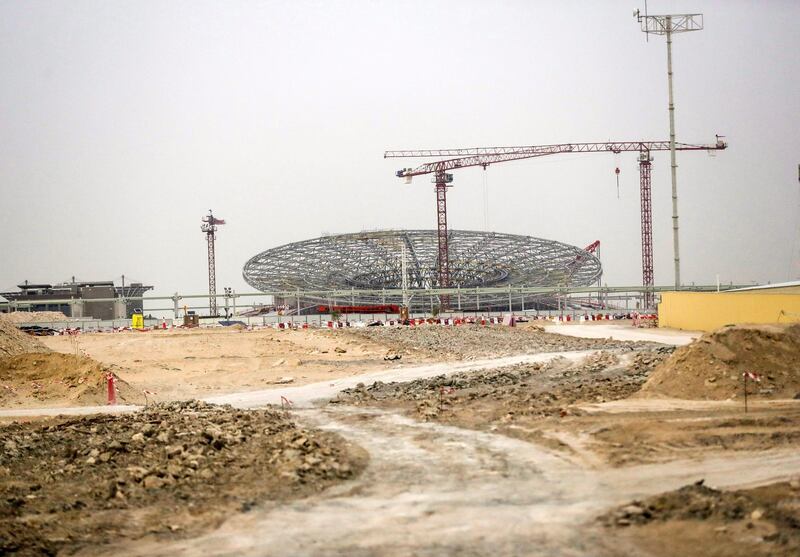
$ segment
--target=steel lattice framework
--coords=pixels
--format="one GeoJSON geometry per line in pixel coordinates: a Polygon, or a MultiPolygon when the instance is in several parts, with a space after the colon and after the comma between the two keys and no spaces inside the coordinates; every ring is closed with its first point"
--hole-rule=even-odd
{"type": "Polygon", "coordinates": [[[517,295],[510,301],[510,294],[480,295],[470,289],[511,286],[573,287],[587,286],[597,281],[601,274],[601,263],[595,255],[580,248],[555,241],[526,236],[490,232],[449,230],[449,285],[440,285],[438,230],[388,230],[325,236],[310,240],[289,244],[265,251],[251,258],[244,266],[243,277],[248,284],[263,292],[298,292],[297,304],[305,308],[319,304],[346,304],[357,305],[401,303],[396,291],[402,288],[402,268],[406,268],[409,301],[412,311],[424,311],[443,302],[424,291],[443,286],[458,290],[448,302],[453,309],[480,310],[547,304],[542,295],[517,295]],[[350,296],[332,300],[307,291],[350,290],[350,296]],[[394,296],[377,293],[384,289],[395,290],[394,296]]]}

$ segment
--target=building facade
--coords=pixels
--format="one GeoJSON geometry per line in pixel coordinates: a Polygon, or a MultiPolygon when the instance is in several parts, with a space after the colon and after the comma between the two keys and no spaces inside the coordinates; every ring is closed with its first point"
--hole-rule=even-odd
{"type": "MultiPolygon", "coordinates": [[[[154,288],[140,283],[133,283],[123,286],[115,286],[113,281],[74,281],[58,284],[33,284],[26,281],[18,286],[19,291],[3,292],[0,295],[14,305],[17,311],[60,311],[68,317],[79,318],[90,318],[106,320],[130,318],[134,311],[143,309],[143,293],[154,288]]],[[[1,307],[0,311],[8,311],[1,307]]]]}

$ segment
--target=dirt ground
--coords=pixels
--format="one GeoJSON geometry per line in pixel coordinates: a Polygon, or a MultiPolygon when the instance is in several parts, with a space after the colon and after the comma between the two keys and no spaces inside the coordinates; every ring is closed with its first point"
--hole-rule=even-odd
{"type": "Polygon", "coordinates": [[[625,543],[632,543],[653,557],[670,557],[676,555],[704,557],[797,556],[800,551],[800,481],[796,480],[744,490],[722,491],[707,487],[698,482],[676,490],[624,505],[601,517],[600,521],[625,543]]]}
{"type": "Polygon", "coordinates": [[[133,414],[15,424],[0,428],[0,493],[0,554],[17,553],[24,555],[92,553],[108,543],[145,537],[186,537],[219,525],[231,513],[246,512],[255,505],[307,496],[361,473],[368,457],[361,449],[334,434],[298,427],[285,413],[267,410],[244,411],[192,401],[154,405],[133,414]]]}
{"type": "Polygon", "coordinates": [[[766,395],[753,396],[748,414],[741,405],[700,407],[696,409],[665,412],[657,406],[651,411],[606,412],[595,410],[610,401],[624,401],[635,395],[653,373],[669,360],[672,349],[667,347],[650,350],[629,348],[625,350],[603,351],[576,363],[558,359],[546,364],[527,364],[492,370],[451,375],[400,383],[375,383],[344,390],[332,403],[398,410],[417,419],[494,432],[542,444],[590,464],[621,466],[696,456],[719,450],[760,450],[778,447],[800,447],[800,403],[774,401],[766,395]]]}
{"type": "MultiPolygon", "coordinates": [[[[93,460],[76,478],[120,458],[124,465],[108,468],[107,490],[93,488],[100,522],[117,512],[131,513],[120,545],[107,546],[107,553],[162,555],[328,553],[332,555],[469,554],[528,554],[532,543],[550,555],[728,555],[752,546],[754,555],[790,555],[800,544],[796,488],[783,480],[800,472],[800,400],[793,400],[799,376],[793,328],[728,328],[680,349],[651,342],[625,342],[550,334],[533,325],[512,328],[472,326],[281,331],[202,330],[82,335],[78,337],[44,337],[44,343],[56,353],[18,356],[10,370],[29,385],[46,369],[53,376],[81,363],[87,375],[116,372],[134,400],[144,388],[158,393],[157,400],[282,388],[299,395],[345,377],[351,386],[329,403],[292,413],[308,431],[328,430],[349,441],[349,476],[324,476],[309,489],[298,487],[268,503],[243,503],[235,487],[230,497],[200,490],[229,516],[220,529],[203,534],[220,523],[223,515],[174,512],[183,477],[170,472],[173,430],[162,444],[157,437],[166,414],[125,431],[123,438],[147,426],[154,447],[155,473],[130,472],[129,458],[73,437],[73,430],[106,432],[119,418],[88,418],[88,429],[60,420],[0,428],[0,435],[12,435],[12,449],[41,459],[35,435],[67,423],[68,436],[58,428],[56,444],[81,448],[78,455],[58,456],[58,469],[93,460]],[[747,414],[731,376],[751,370],[764,375],[761,383],[752,387],[747,414]],[[356,377],[370,370],[423,378],[398,382],[369,382],[356,377]],[[723,482],[707,485],[758,486],[761,491],[710,491],[690,483],[705,477],[723,482]],[[146,498],[146,479],[168,493],[165,503],[146,498]],[[682,513],[681,507],[724,509],[733,500],[731,511],[682,513]],[[365,457],[353,443],[368,451],[371,464],[351,483],[365,457]],[[81,360],[52,367],[46,359],[70,357],[81,360]],[[508,356],[556,352],[564,356],[515,358],[508,356]],[[151,516],[130,501],[156,505],[151,516]],[[354,519],[343,524],[343,511],[354,519]]],[[[4,406],[86,404],[95,391],[78,382],[80,373],[66,387],[53,382],[51,393],[32,387],[4,406]]],[[[275,486],[246,471],[263,463],[238,452],[225,466],[240,462],[241,494],[247,483],[264,488],[270,500],[275,486]]],[[[317,475],[320,461],[294,453],[293,438],[269,449],[317,475]]],[[[197,429],[181,441],[185,454],[214,441],[197,429]]],[[[34,505],[42,489],[25,484],[11,500],[34,505]]],[[[242,411],[231,411],[229,437],[236,439],[242,411]]],[[[15,528],[46,512],[44,506],[35,513],[14,515],[15,528]]],[[[77,537],[63,542],[83,553],[92,552],[77,537]]],[[[56,490],[57,498],[69,500],[70,494],[56,490]]],[[[184,421],[186,410],[170,411],[184,421]]],[[[30,538],[43,547],[52,542],[30,538]]]]}
{"type": "Polygon", "coordinates": [[[600,339],[585,339],[546,333],[539,326],[527,325],[512,328],[495,325],[447,327],[434,325],[411,328],[372,327],[331,330],[281,330],[201,329],[87,334],[31,338],[19,333],[19,338],[42,351],[52,350],[59,354],[38,358],[22,356],[13,359],[0,359],[0,404],[11,407],[26,407],[104,404],[106,397],[103,384],[104,373],[111,372],[118,377],[118,399],[123,403],[144,404],[146,390],[151,401],[183,399],[312,383],[359,375],[363,373],[437,361],[473,360],[477,358],[546,352],[612,348],[647,345],[600,339]],[[71,360],[63,354],[75,355],[71,360]],[[90,368],[98,372],[91,376],[90,368]]]}
{"type": "MultiPolygon", "coordinates": [[[[98,362],[105,369],[113,372],[131,388],[123,396],[129,403],[144,403],[143,390],[152,391],[151,400],[169,400],[208,396],[230,392],[263,389],[287,384],[299,385],[359,374],[367,370],[376,370],[428,360],[425,354],[408,353],[395,360],[384,359],[390,351],[387,347],[353,336],[328,335],[325,331],[301,330],[239,330],[226,328],[110,333],[91,333],[74,336],[39,337],[42,343],[56,352],[70,354],[78,349],[81,354],[98,362]]],[[[4,404],[20,406],[55,406],[67,403],[98,404],[94,399],[65,396],[58,389],[48,393],[46,387],[38,398],[19,397],[4,404]]]]}

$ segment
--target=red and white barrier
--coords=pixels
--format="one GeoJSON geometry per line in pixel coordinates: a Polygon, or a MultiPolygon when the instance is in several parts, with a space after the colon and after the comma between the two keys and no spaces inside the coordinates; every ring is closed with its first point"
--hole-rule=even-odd
{"type": "Polygon", "coordinates": [[[116,405],[116,379],[113,373],[106,373],[107,389],[107,405],[116,405]]]}

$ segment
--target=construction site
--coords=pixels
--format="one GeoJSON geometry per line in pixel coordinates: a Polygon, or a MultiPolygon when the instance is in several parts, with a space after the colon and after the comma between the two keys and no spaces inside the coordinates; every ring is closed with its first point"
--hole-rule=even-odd
{"type": "MultiPolygon", "coordinates": [[[[663,138],[522,145],[383,150],[383,173],[366,178],[413,188],[400,195],[419,205],[415,189],[426,190],[425,206],[403,211],[379,196],[357,205],[364,191],[344,180],[334,188],[342,206],[312,187],[308,159],[293,162],[297,181],[269,196],[270,210],[244,195],[238,205],[222,195],[207,200],[221,211],[183,215],[186,195],[206,204],[188,189],[162,220],[117,236],[109,226],[107,239],[75,234],[103,262],[8,251],[10,287],[0,296],[0,555],[89,555],[554,556],[558,557],[791,556],[800,555],[800,248],[796,251],[797,275],[753,282],[745,275],[760,265],[742,244],[725,279],[711,269],[715,225],[728,206],[681,205],[690,225],[679,225],[679,158],[714,189],[753,139],[705,132],[708,142],[677,141],[674,92],[693,85],[673,80],[674,37],[706,29],[703,13],[654,14],[653,6],[628,14],[625,28],[647,52],[663,81],[656,93],[642,92],[644,106],[656,114],[663,138]],[[620,211],[578,200],[556,180],[521,200],[503,193],[506,206],[524,206],[523,213],[503,212],[490,226],[487,169],[508,182],[547,163],[565,174],[598,158],[611,165],[618,200],[623,155],[636,164],[635,200],[620,211]],[[48,281],[72,269],[109,277],[127,247],[144,243],[143,254],[169,253],[168,259],[137,260],[137,279],[48,281]],[[468,196],[478,172],[484,177],[483,226],[468,196]],[[559,201],[535,214],[536,208],[546,191],[559,201]],[[463,178],[464,197],[447,198],[463,178]],[[653,206],[660,190],[671,203],[653,206]],[[378,215],[377,220],[351,221],[360,214],[378,215]]],[[[311,141],[300,110],[285,115],[311,141]]],[[[791,158],[792,189],[800,183],[800,164],[791,158]]],[[[291,25],[322,16],[300,10],[291,25]]],[[[441,136],[419,128],[419,144],[441,136]]],[[[385,130],[374,136],[395,143],[385,130]]]]}

